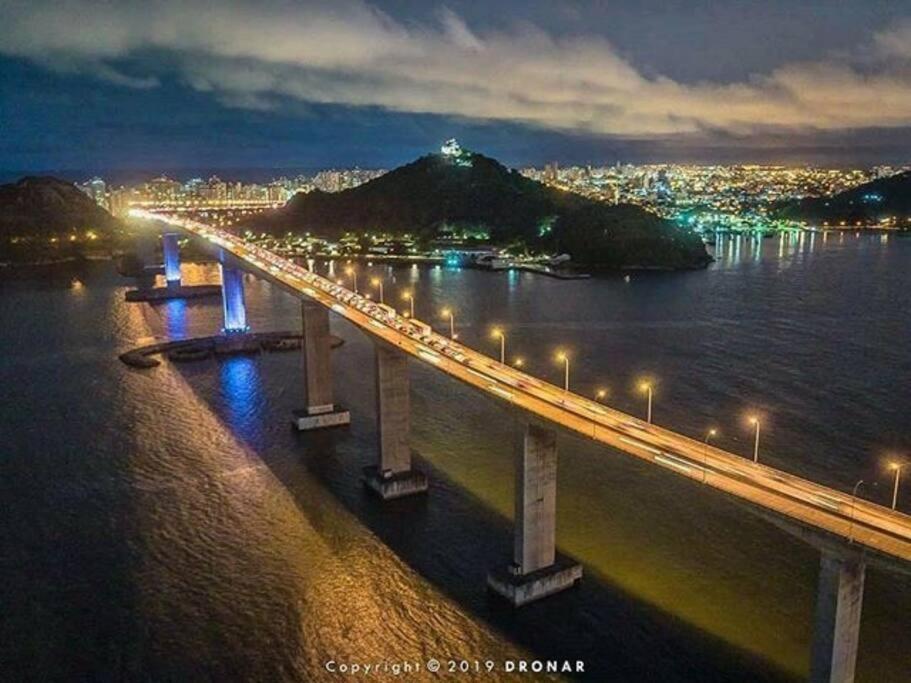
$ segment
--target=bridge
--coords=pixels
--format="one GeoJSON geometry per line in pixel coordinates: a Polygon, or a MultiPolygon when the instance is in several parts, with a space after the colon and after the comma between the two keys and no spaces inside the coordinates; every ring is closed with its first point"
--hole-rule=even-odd
{"type": "Polygon", "coordinates": [[[392,309],[228,232],[179,216],[133,209],[132,216],[163,225],[164,260],[172,272],[179,261],[175,231],[198,237],[215,250],[221,266],[225,334],[247,331],[241,271],[248,270],[302,299],[305,405],[292,419],[300,431],[349,424],[350,413],[333,402],[330,359],[329,310],[354,325],[374,340],[378,427],[378,464],[365,470],[365,484],[385,500],[427,492],[427,476],[412,467],[409,443],[410,417],[408,359],[425,363],[518,411],[525,429],[517,440],[514,557],[512,565],[490,571],[487,586],[517,606],[561,591],[581,580],[582,567],[556,553],[555,524],[558,429],[582,436],[723,493],[743,503],[821,550],[821,558],[811,658],[811,681],[842,682],[854,679],[866,565],[873,564],[889,570],[908,571],[911,554],[911,517],[849,494],[747,459],[688,436],[663,428],[546,382],[493,359],[432,330],[426,323],[399,315],[392,309]]]}

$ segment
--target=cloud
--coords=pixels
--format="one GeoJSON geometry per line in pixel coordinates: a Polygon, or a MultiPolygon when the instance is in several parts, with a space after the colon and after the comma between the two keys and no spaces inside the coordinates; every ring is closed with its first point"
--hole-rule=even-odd
{"type": "Polygon", "coordinates": [[[907,20],[888,30],[878,33],[875,37],[875,44],[880,55],[887,58],[893,57],[905,60],[911,60],[911,20],[907,20]]]}
{"type": "Polygon", "coordinates": [[[84,0],[0,0],[4,21],[0,28],[0,53],[93,75],[125,86],[152,87],[165,75],[175,75],[196,90],[209,92],[225,105],[260,110],[274,108],[286,97],[303,102],[382,107],[390,110],[519,122],[549,129],[626,136],[664,136],[718,130],[740,137],[771,130],[827,131],[911,125],[911,23],[900,24],[871,38],[872,50],[858,46],[858,59],[842,56],[819,62],[790,64],[741,82],[682,83],[663,77],[646,77],[598,36],[554,37],[534,26],[520,25],[508,31],[474,31],[455,14],[442,8],[434,24],[412,24],[395,20],[373,6],[354,0],[300,5],[288,2],[169,0],[109,4],[84,0]],[[131,63],[130,76],[121,66],[131,63]]]}

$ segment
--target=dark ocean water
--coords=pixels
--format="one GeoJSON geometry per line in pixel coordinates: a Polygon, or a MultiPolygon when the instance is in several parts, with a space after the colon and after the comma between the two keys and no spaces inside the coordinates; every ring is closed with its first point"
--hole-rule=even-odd
{"type": "MultiPolygon", "coordinates": [[[[513,413],[423,366],[413,365],[413,448],[433,484],[428,498],[383,505],[363,492],[358,476],[375,454],[371,343],[342,321],[332,325],[347,342],[334,355],[336,393],[354,417],[349,430],[299,436],[290,431],[289,413],[301,404],[301,360],[295,351],[132,371],[115,359],[119,352],[153,338],[213,333],[221,326],[219,301],[141,305],[123,303],[124,282],[106,262],[0,275],[0,677],[4,680],[339,680],[324,669],[326,661],[349,662],[553,658],[585,661],[590,681],[714,681],[797,680],[806,675],[818,557],[812,549],[716,493],[580,439],[561,436],[557,534],[560,550],[581,560],[587,574],[580,588],[515,613],[487,600],[484,573],[511,554],[513,413]]],[[[504,325],[509,357],[523,356],[530,371],[558,382],[562,368],[551,360],[557,346],[571,350],[574,389],[585,393],[607,386],[612,404],[639,413],[645,405],[633,386],[644,374],[656,379],[655,421],[695,435],[717,426],[720,444],[749,455],[752,438],[743,416],[754,409],[763,414],[763,460],[848,491],[858,478],[880,482],[864,494],[886,503],[892,489],[882,461],[888,450],[911,450],[911,305],[911,239],[832,235],[719,244],[718,262],[706,271],[565,282],[529,275],[412,267],[388,271],[387,298],[406,285],[416,291],[418,317],[445,326],[433,312],[453,305],[463,341],[496,353],[489,326],[504,325]]],[[[869,571],[857,678],[873,682],[911,680],[911,578],[869,571]]],[[[248,277],[249,316],[254,329],[297,329],[300,311],[294,298],[248,277]]],[[[185,280],[217,279],[210,266],[185,265],[185,280]]],[[[911,481],[898,505],[911,511],[911,481]]]]}

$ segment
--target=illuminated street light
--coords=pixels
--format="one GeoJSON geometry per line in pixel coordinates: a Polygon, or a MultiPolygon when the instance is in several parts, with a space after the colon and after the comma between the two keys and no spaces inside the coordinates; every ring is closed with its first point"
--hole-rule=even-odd
{"type": "Polygon", "coordinates": [[[370,281],[374,287],[378,288],[379,294],[379,301],[382,305],[384,302],[383,281],[379,278],[374,278],[370,281]]]}
{"type": "Polygon", "coordinates": [[[707,478],[707,464],[709,443],[711,439],[717,435],[717,429],[711,427],[706,433],[704,441],[703,475],[703,483],[705,483],[707,478]]]}
{"type": "Polygon", "coordinates": [[[897,502],[901,471],[903,467],[903,464],[898,462],[893,462],[889,464],[889,468],[895,471],[892,504],[892,510],[895,510],[897,506],[897,502]]]}
{"type": "Polygon", "coordinates": [[[402,300],[408,300],[410,304],[410,317],[413,318],[415,317],[414,300],[413,292],[409,291],[402,292],[402,300]]]}
{"type": "Polygon", "coordinates": [[[515,367],[520,368],[524,366],[524,360],[522,357],[518,357],[514,359],[513,364],[515,367]]]}
{"type": "Polygon", "coordinates": [[[454,318],[454,313],[452,309],[447,307],[447,308],[442,309],[441,313],[444,317],[448,317],[449,321],[450,333],[450,338],[454,340],[457,339],[457,334],[455,333],[454,318]]]}
{"type": "Polygon", "coordinates": [[[595,393],[595,399],[598,401],[602,401],[606,398],[607,394],[607,390],[603,388],[598,388],[595,393]]]}
{"type": "Polygon", "coordinates": [[[853,535],[856,501],[859,488],[865,483],[863,479],[861,479],[853,486],[851,501],[851,510],[848,539],[849,543],[853,543],[854,539],[853,535]]]}
{"type": "Polygon", "coordinates": [[[639,387],[640,391],[647,393],[647,423],[651,424],[652,420],[652,410],[653,388],[651,382],[642,382],[639,387]]]}
{"type": "Polygon", "coordinates": [[[498,338],[500,342],[500,363],[505,365],[505,334],[501,328],[494,328],[491,333],[492,338],[498,338]]]}
{"type": "Polygon", "coordinates": [[[569,392],[570,378],[570,364],[568,355],[565,352],[561,351],[556,354],[556,359],[564,363],[564,391],[569,392]]]}
{"type": "Polygon", "coordinates": [[[753,458],[754,463],[758,463],[759,451],[760,427],[760,420],[755,416],[750,416],[748,419],[749,423],[755,427],[754,447],[753,458]]]}
{"type": "Polygon", "coordinates": [[[357,273],[356,269],[352,267],[348,267],[345,272],[348,276],[352,278],[353,282],[353,290],[356,295],[358,292],[358,288],[357,273]]]}

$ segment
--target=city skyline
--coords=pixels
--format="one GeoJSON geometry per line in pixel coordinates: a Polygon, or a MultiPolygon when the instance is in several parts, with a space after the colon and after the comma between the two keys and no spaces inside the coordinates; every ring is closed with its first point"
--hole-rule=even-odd
{"type": "Polygon", "coordinates": [[[906,163],[911,156],[911,82],[909,78],[911,8],[886,2],[829,3],[764,3],[761,8],[702,2],[640,7],[633,3],[509,4],[498,11],[463,2],[433,5],[409,2],[203,5],[192,3],[32,3],[2,2],[8,20],[0,31],[2,118],[8,134],[0,147],[0,168],[7,171],[174,169],[394,167],[453,135],[513,166],[626,162],[757,163],[865,166],[906,163]]]}

